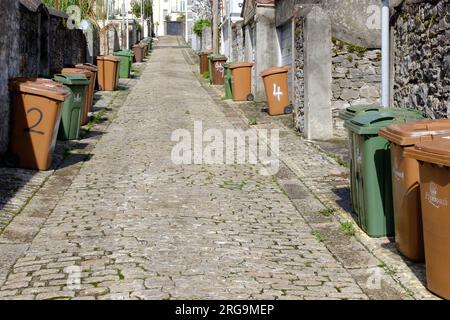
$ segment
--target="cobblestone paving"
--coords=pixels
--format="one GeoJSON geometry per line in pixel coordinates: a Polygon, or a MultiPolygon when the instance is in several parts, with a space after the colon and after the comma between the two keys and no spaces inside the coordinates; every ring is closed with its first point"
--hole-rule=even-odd
{"type": "MultiPolygon", "coordinates": [[[[34,208],[45,218],[39,232],[21,247],[22,251],[13,265],[5,270],[0,266],[1,299],[233,299],[240,298],[263,299],[366,299],[380,296],[364,287],[365,279],[357,274],[366,270],[367,264],[357,265],[364,252],[352,237],[339,233],[339,243],[345,258],[337,257],[317,231],[313,219],[322,226],[324,235],[332,221],[325,215],[317,214],[325,208],[287,166],[283,166],[277,177],[266,177],[258,174],[258,167],[251,165],[174,165],[171,161],[172,142],[171,133],[178,128],[192,130],[194,121],[202,120],[204,128],[227,129],[242,125],[242,118],[232,112],[231,108],[221,109],[192,73],[192,66],[186,63],[186,51],[176,47],[176,38],[163,38],[138,82],[119,111],[116,118],[91,152],[93,157],[86,161],[68,183],[54,208],[34,208]],[[68,286],[69,275],[74,266],[80,268],[81,283],[79,287],[68,286]]],[[[406,291],[391,283],[377,291],[387,291],[387,297],[410,298],[406,291]]],[[[3,250],[8,256],[8,246],[22,245],[1,237],[0,242],[6,244],[3,250]]]]}

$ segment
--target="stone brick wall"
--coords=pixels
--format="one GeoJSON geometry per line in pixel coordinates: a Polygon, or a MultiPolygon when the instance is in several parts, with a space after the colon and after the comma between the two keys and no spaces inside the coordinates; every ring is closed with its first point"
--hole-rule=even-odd
{"type": "Polygon", "coordinates": [[[40,14],[38,13],[29,11],[21,6],[19,18],[20,20],[20,29],[18,34],[19,40],[19,50],[18,54],[19,64],[19,75],[24,76],[37,77],[40,72],[40,56],[39,52],[40,44],[40,14]]]}
{"type": "Polygon", "coordinates": [[[244,34],[242,26],[242,23],[235,23],[232,27],[232,61],[242,62],[245,58],[244,43],[244,34]]]}
{"type": "Polygon", "coordinates": [[[450,118],[450,4],[448,0],[416,1],[405,1],[398,8],[393,20],[394,68],[394,87],[393,98],[395,106],[412,108],[423,111],[431,118],[450,118]]]}
{"type": "Polygon", "coordinates": [[[65,37],[65,29],[63,19],[55,17],[51,17],[50,22],[50,48],[51,52],[50,59],[50,69],[55,68],[60,68],[64,66],[64,59],[65,37]]]}
{"type": "Polygon", "coordinates": [[[303,24],[304,20],[301,18],[295,18],[294,21],[294,63],[293,70],[294,74],[293,97],[294,117],[294,121],[298,129],[303,132],[304,126],[304,58],[303,35],[303,24]]]}
{"type": "Polygon", "coordinates": [[[380,102],[381,78],[381,50],[377,49],[369,49],[346,43],[337,39],[333,39],[332,72],[332,106],[334,119],[338,115],[339,111],[354,104],[371,104],[380,102]]]}
{"type": "Polygon", "coordinates": [[[3,32],[0,32],[0,112],[0,160],[2,155],[6,150],[8,141],[9,123],[9,101],[8,78],[16,76],[19,68],[18,64],[17,53],[19,44],[17,35],[19,30],[18,15],[18,1],[13,0],[9,1],[0,1],[0,13],[1,11],[3,16],[0,22],[0,28],[3,32]]]}

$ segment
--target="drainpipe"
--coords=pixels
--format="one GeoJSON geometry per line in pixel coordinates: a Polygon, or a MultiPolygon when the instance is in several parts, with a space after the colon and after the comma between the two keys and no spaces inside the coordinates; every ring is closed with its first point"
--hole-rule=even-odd
{"type": "Polygon", "coordinates": [[[382,100],[381,102],[383,107],[389,107],[390,103],[390,17],[389,0],[382,0],[381,16],[382,44],[382,100]]]}
{"type": "Polygon", "coordinates": [[[228,0],[228,59],[231,60],[232,50],[232,39],[233,41],[232,34],[232,0],[228,0]]]}
{"type": "Polygon", "coordinates": [[[125,7],[126,23],[126,48],[127,50],[130,49],[129,40],[129,26],[128,9],[128,5],[129,4],[125,3],[125,7]]]}

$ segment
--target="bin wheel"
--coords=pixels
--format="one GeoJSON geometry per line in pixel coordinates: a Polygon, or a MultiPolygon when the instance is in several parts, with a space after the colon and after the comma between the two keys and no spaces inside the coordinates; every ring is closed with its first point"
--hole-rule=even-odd
{"type": "Polygon", "coordinates": [[[293,112],[293,108],[292,105],[288,105],[290,106],[286,106],[284,109],[284,113],[287,114],[291,114],[293,112]]]}
{"type": "Polygon", "coordinates": [[[262,109],[261,107],[261,112],[265,113],[269,113],[269,108],[267,107],[263,107],[262,109]]]}
{"type": "Polygon", "coordinates": [[[253,94],[249,94],[247,97],[247,101],[251,101],[249,102],[254,101],[254,95],[253,94]]]}
{"type": "Polygon", "coordinates": [[[8,152],[4,155],[3,164],[7,167],[9,167],[14,168],[19,166],[20,160],[19,156],[16,154],[9,152],[8,152]]]}

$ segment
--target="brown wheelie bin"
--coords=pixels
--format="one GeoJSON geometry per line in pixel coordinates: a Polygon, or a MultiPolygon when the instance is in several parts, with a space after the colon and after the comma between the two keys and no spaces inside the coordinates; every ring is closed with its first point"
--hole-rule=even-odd
{"type": "Polygon", "coordinates": [[[207,52],[202,52],[198,54],[199,56],[199,62],[200,74],[202,75],[205,73],[209,71],[209,66],[208,55],[212,54],[212,51],[205,51],[207,52]]]}
{"type": "Polygon", "coordinates": [[[10,87],[12,94],[12,126],[10,146],[10,151],[15,163],[19,166],[24,168],[42,170],[48,170],[51,165],[58,132],[61,115],[62,106],[64,102],[70,95],[70,90],[64,86],[50,80],[44,79],[17,78],[10,81],[10,87]]]}
{"type": "Polygon", "coordinates": [[[292,107],[290,103],[288,88],[288,73],[290,69],[289,67],[274,67],[266,69],[260,75],[263,79],[266,94],[268,102],[268,112],[271,116],[292,113],[292,107]]]}
{"type": "Polygon", "coordinates": [[[419,160],[420,186],[424,240],[425,259],[426,263],[427,286],[430,291],[446,299],[450,299],[450,206],[450,136],[449,139],[437,139],[433,141],[423,142],[405,151],[405,156],[419,160]]]}
{"type": "Polygon", "coordinates": [[[93,73],[93,80],[91,81],[90,92],[89,91],[90,97],[89,96],[90,101],[92,101],[90,110],[88,111],[93,111],[93,104],[95,89],[97,85],[97,81],[98,67],[92,64],[86,63],[81,63],[83,64],[79,64],[75,65],[76,68],[81,69],[87,70],[93,73]]]}
{"type": "Polygon", "coordinates": [[[410,260],[419,262],[424,260],[424,251],[422,218],[419,181],[419,163],[416,159],[404,157],[404,153],[406,149],[414,147],[414,145],[421,142],[433,140],[445,136],[450,136],[450,120],[447,119],[443,120],[427,120],[414,122],[410,122],[405,124],[396,124],[380,130],[379,135],[390,141],[393,196],[394,205],[395,237],[396,245],[399,251],[410,260]]]}
{"type": "Polygon", "coordinates": [[[230,68],[232,73],[232,92],[234,101],[253,101],[254,97],[252,93],[252,68],[254,64],[249,62],[238,63],[230,64],[230,68]]]}
{"type": "Polygon", "coordinates": [[[88,123],[88,112],[92,109],[93,99],[93,87],[94,73],[86,69],[72,68],[62,68],[59,73],[64,75],[65,74],[76,74],[85,76],[89,82],[89,86],[86,87],[84,98],[85,98],[84,102],[84,106],[81,111],[80,124],[82,126],[88,123]]]}
{"type": "Polygon", "coordinates": [[[217,57],[212,59],[212,69],[213,73],[212,78],[213,79],[212,84],[217,85],[222,85],[226,82],[224,82],[225,71],[224,64],[226,63],[227,59],[226,57],[217,57]]]}
{"type": "Polygon", "coordinates": [[[119,81],[119,69],[120,59],[114,56],[97,56],[98,76],[98,81],[100,90],[105,91],[113,91],[117,90],[118,85],[119,81]]]}
{"type": "Polygon", "coordinates": [[[144,49],[142,45],[138,44],[137,44],[132,47],[134,55],[135,60],[137,63],[141,63],[143,61],[144,53],[144,49]]]}

